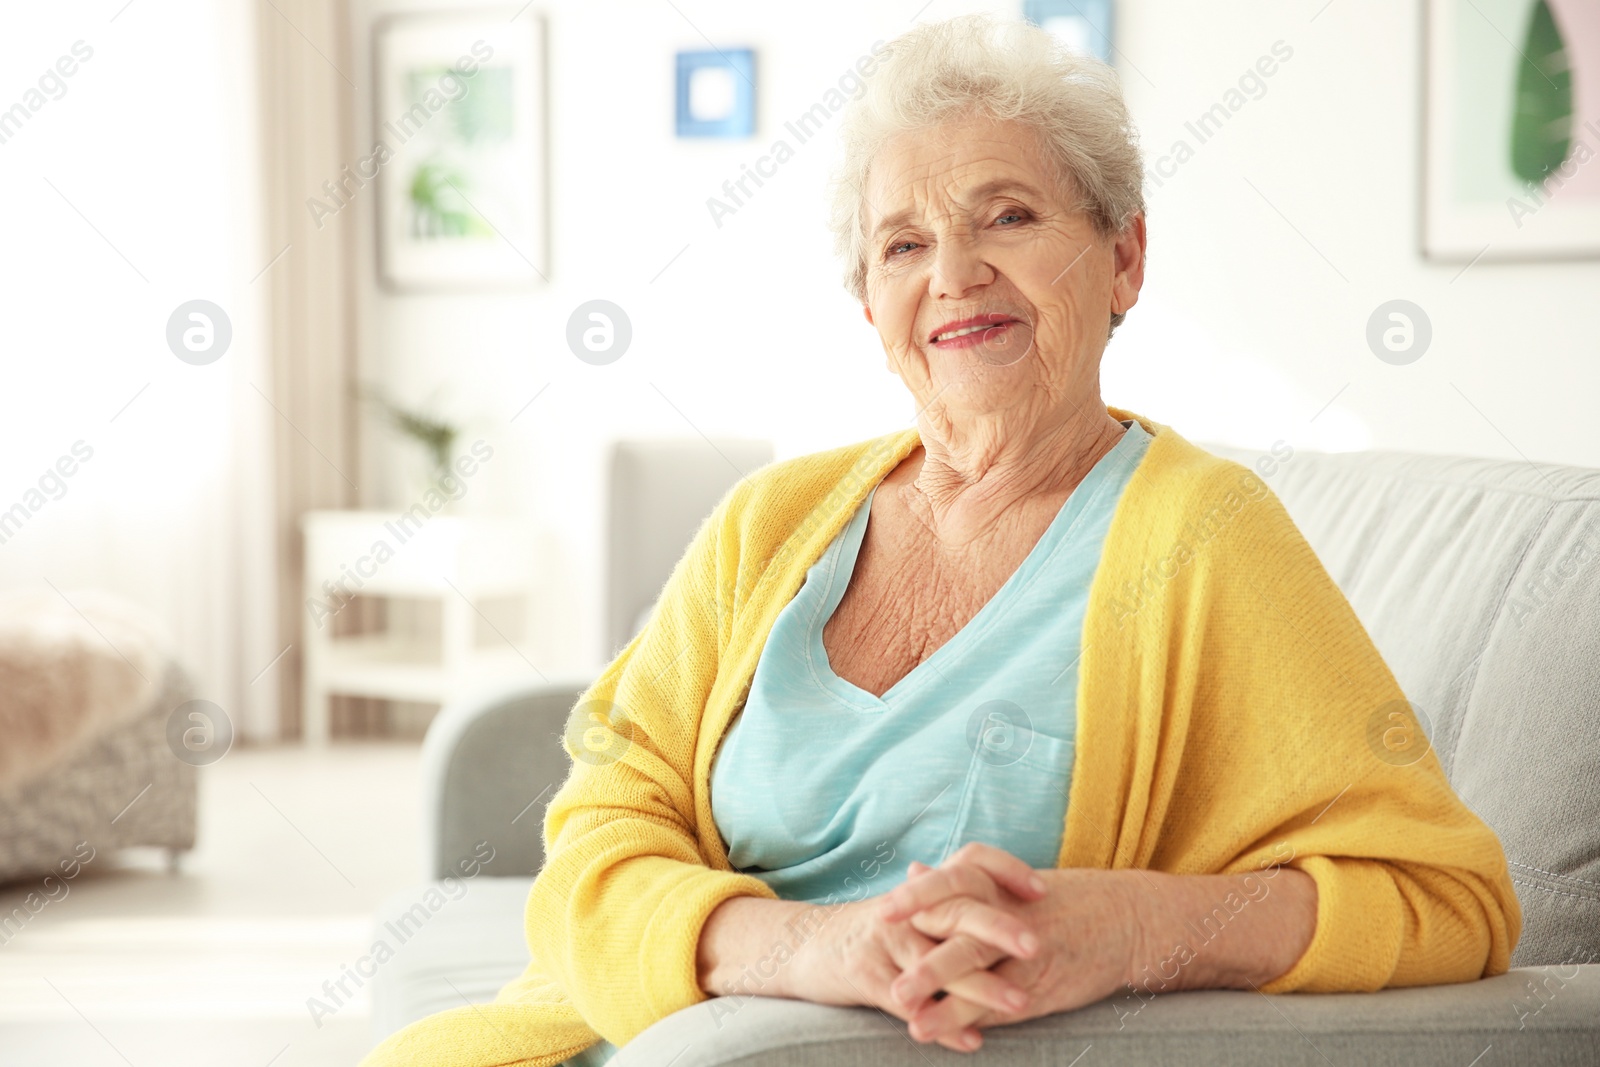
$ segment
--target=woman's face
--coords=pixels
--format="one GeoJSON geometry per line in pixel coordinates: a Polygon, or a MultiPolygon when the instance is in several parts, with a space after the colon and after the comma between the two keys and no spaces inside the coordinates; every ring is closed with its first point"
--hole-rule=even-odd
{"type": "Polygon", "coordinates": [[[1098,371],[1111,316],[1134,305],[1143,273],[1144,223],[1138,216],[1122,236],[1099,237],[1087,215],[1073,209],[1068,192],[1059,188],[1031,128],[1017,123],[972,118],[897,137],[874,160],[864,192],[867,271],[866,318],[879,330],[890,369],[899,375],[931,418],[1046,416],[1099,398],[1098,371]],[[977,330],[960,337],[945,336],[953,329],[976,318],[977,330]]]}

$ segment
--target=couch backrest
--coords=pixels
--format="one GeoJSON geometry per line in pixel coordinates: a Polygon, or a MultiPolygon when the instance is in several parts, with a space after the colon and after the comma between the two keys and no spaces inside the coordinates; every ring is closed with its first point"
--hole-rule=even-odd
{"type": "Polygon", "coordinates": [[[692,437],[620,440],[614,443],[609,466],[606,572],[606,660],[612,658],[635,635],[700,524],[739,479],[774,459],[773,443],[757,439],[692,437]]]}
{"type": "Polygon", "coordinates": [[[1280,498],[1356,611],[1423,720],[1442,765],[1462,799],[1500,835],[1524,912],[1524,929],[1513,961],[1517,966],[1600,960],[1600,470],[1517,462],[1385,452],[1330,454],[1296,451],[1287,461],[1256,467],[1261,453],[1207,444],[1206,449],[1256,468],[1280,498]]]}

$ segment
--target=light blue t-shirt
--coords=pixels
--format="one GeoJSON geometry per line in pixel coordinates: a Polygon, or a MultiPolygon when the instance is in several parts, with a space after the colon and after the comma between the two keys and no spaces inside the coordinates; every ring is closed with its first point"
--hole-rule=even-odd
{"type": "MultiPolygon", "coordinates": [[[[1148,445],[1149,435],[1136,420],[1126,420],[1127,431],[1072,492],[1032,550],[1001,588],[955,635],[878,698],[836,675],[829,666],[821,631],[845,594],[863,540],[876,487],[812,567],[796,596],[779,613],[759,659],[744,706],[725,734],[711,769],[713,817],[734,867],[769,884],[780,898],[830,904],[884,894],[905,880],[912,859],[935,867],[963,844],[977,840],[1004,849],[1038,868],[1054,868],[1059,857],[1073,763],[1078,659],[1088,595],[1115,507],[1148,445]]],[[[605,1041],[566,1062],[574,1067],[598,1067],[617,1051],[605,1041]]]]}
{"type": "Polygon", "coordinates": [[[713,765],[711,783],[713,816],[735,868],[764,880],[781,898],[826,903],[880,895],[902,882],[913,858],[934,867],[966,842],[981,841],[1000,847],[1041,869],[1058,863],[1073,757],[1078,655],[1088,594],[1115,506],[1149,439],[1142,426],[1129,419],[1128,430],[1072,492],[1037,543],[1001,589],[953,636],[879,698],[834,674],[822,642],[822,629],[845,594],[869,519],[874,487],[849,523],[809,571],[801,590],[780,613],[761,654],[744,708],[728,729],[713,765]]]}

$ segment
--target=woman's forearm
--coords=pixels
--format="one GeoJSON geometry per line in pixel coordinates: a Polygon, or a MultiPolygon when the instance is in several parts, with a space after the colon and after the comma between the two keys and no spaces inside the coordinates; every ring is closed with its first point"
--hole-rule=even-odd
{"type": "Polygon", "coordinates": [[[1312,877],[1294,868],[1274,868],[1270,872],[1239,875],[1176,875],[1153,871],[1138,871],[1145,892],[1139,893],[1140,929],[1130,982],[1152,993],[1193,989],[1258,987],[1286,973],[1303,955],[1316,929],[1317,889],[1312,877]]]}
{"type": "Polygon", "coordinates": [[[828,914],[827,908],[796,901],[775,900],[751,896],[737,896],[724,901],[711,912],[701,930],[697,953],[697,972],[701,989],[712,996],[741,995],[789,996],[784,980],[787,968],[783,966],[799,947],[795,940],[802,941],[828,914]]]}

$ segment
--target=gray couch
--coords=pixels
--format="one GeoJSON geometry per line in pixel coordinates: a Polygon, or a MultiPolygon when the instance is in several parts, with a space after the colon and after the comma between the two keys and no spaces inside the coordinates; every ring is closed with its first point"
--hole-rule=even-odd
{"type": "MultiPolygon", "coordinates": [[[[759,1064],[765,1067],[979,1063],[1104,1067],[1125,1064],[1364,1064],[1455,1067],[1600,1065],[1600,471],[1485,460],[1390,453],[1297,454],[1256,467],[1280,496],[1361,617],[1412,701],[1421,708],[1432,743],[1460,796],[1502,837],[1525,917],[1510,973],[1474,983],[1343,995],[1267,995],[1229,991],[1175,993],[1114,1007],[1112,1001],[987,1032],[985,1048],[969,1056],[910,1041],[901,1022],[874,1010],[759,998],[735,1005],[711,1000],[658,1021],[610,1061],[617,1067],[759,1064]]],[[[487,839],[496,859],[400,951],[373,982],[375,1039],[427,1014],[471,1000],[488,1000],[529,961],[520,926],[526,891],[542,861],[540,830],[544,804],[564,776],[567,758],[557,738],[586,680],[570,679],[447,711],[432,727],[425,746],[432,873],[441,878],[487,839]]],[[[380,924],[418,901],[424,886],[390,900],[380,924]]],[[[1213,450],[1255,467],[1257,454],[1215,446],[1213,450]]]]}

